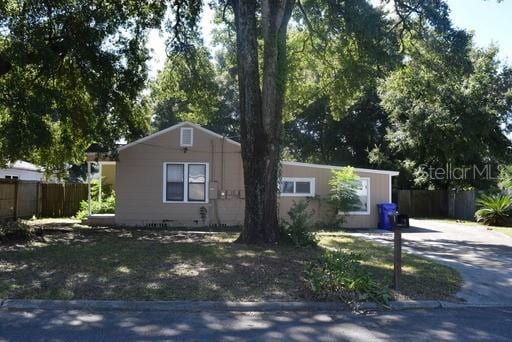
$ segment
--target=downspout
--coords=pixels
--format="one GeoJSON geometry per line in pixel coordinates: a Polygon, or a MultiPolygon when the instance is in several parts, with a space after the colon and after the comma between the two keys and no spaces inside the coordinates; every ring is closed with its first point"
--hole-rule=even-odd
{"type": "Polygon", "coordinates": [[[225,136],[222,137],[221,148],[221,193],[224,193],[225,189],[224,188],[224,148],[225,136]]]}
{"type": "MultiPolygon", "coordinates": [[[[215,199],[212,200],[213,212],[213,220],[216,224],[220,225],[220,223],[218,211],[218,190],[216,187],[215,189],[217,192],[216,196],[215,194],[215,199]]],[[[212,172],[212,176],[214,176],[215,164],[215,151],[214,140],[210,140],[211,146],[211,150],[212,172]]],[[[218,182],[215,179],[214,182],[218,182]]]]}

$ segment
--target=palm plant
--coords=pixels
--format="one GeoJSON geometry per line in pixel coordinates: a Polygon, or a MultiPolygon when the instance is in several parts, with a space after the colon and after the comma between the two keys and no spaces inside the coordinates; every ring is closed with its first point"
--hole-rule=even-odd
{"type": "Polygon", "coordinates": [[[481,208],[475,212],[475,217],[477,221],[487,225],[506,225],[506,220],[510,217],[512,204],[512,196],[507,194],[496,194],[494,195],[482,195],[477,201],[477,205],[481,208]]]}

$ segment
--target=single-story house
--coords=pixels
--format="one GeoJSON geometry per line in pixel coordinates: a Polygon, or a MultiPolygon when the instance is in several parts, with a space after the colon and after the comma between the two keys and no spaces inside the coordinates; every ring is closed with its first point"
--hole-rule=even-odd
{"type": "Polygon", "coordinates": [[[44,176],[44,172],[42,168],[34,164],[24,161],[19,160],[12,163],[8,163],[5,168],[0,168],[0,179],[21,180],[37,181],[41,181],[44,176]]]}
{"type": "MultiPolygon", "coordinates": [[[[116,160],[105,154],[88,153],[88,162],[99,162],[103,181],[113,185],[116,193],[116,213],[108,219],[118,225],[133,226],[193,226],[216,225],[241,225],[244,221],[244,202],[245,194],[240,143],[189,122],[183,122],[117,148],[116,160]]],[[[285,218],[294,201],[309,199],[317,220],[326,222],[328,207],[324,202],[316,200],[329,196],[329,183],[333,171],[342,167],[296,162],[282,161],[281,182],[278,202],[280,217],[285,218]]],[[[345,225],[349,227],[376,227],[378,222],[377,204],[391,201],[392,177],[399,174],[395,171],[355,168],[361,185],[359,190],[360,208],[349,214],[345,225]]]]}

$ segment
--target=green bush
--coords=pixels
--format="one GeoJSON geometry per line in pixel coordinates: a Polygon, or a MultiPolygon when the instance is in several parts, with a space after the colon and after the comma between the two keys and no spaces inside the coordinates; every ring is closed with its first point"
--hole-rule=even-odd
{"type": "Polygon", "coordinates": [[[294,202],[288,213],[289,218],[290,216],[290,222],[287,221],[283,221],[281,227],[281,240],[298,247],[311,246],[316,246],[317,242],[313,228],[312,218],[314,214],[314,211],[308,209],[309,203],[305,201],[294,202]]]}
{"type": "MultiPolygon", "coordinates": [[[[98,200],[99,188],[99,180],[91,180],[91,213],[96,214],[111,213],[115,213],[115,192],[110,185],[106,184],[102,184],[102,200],[101,207],[98,200]]],[[[86,200],[80,203],[80,208],[75,217],[81,220],[87,217],[88,213],[88,201],[86,200]]]]}
{"type": "MultiPolygon", "coordinates": [[[[91,214],[115,213],[115,192],[114,191],[107,197],[102,199],[101,207],[97,199],[91,199],[91,214]]],[[[88,213],[88,202],[85,200],[80,203],[80,209],[75,216],[78,219],[83,219],[87,217],[88,213]]]]}
{"type": "Polygon", "coordinates": [[[347,253],[340,251],[326,251],[315,261],[308,263],[305,270],[305,276],[309,289],[317,299],[340,299],[345,302],[352,303],[370,300],[384,305],[388,304],[390,297],[389,290],[374,280],[370,273],[361,266],[360,261],[360,255],[355,253],[347,253]]]}
{"type": "Polygon", "coordinates": [[[496,225],[494,226],[506,225],[511,213],[512,203],[512,196],[504,194],[496,194],[492,195],[482,195],[477,201],[477,205],[481,208],[475,212],[475,217],[477,221],[487,225],[496,225]]]}
{"type": "Polygon", "coordinates": [[[499,188],[510,189],[512,188],[512,165],[503,165],[499,168],[498,183],[499,188]]]}
{"type": "Polygon", "coordinates": [[[358,180],[359,178],[352,167],[345,167],[340,170],[333,170],[331,179],[329,180],[330,190],[331,193],[329,199],[329,203],[333,206],[334,212],[334,217],[333,222],[338,222],[341,226],[344,221],[343,214],[357,209],[360,203],[357,193],[359,186],[358,180]]]}

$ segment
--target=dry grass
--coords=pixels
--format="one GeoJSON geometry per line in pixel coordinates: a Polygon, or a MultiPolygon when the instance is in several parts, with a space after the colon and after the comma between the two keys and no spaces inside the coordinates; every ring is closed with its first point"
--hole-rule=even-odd
{"type": "MultiPolygon", "coordinates": [[[[237,300],[242,301],[271,300],[298,300],[310,297],[305,285],[303,274],[305,263],[312,260],[322,252],[322,248],[298,248],[282,246],[256,247],[232,243],[237,234],[225,233],[204,234],[192,233],[179,233],[163,230],[92,229],[77,225],[72,222],[48,221],[32,222],[45,228],[44,240],[32,242],[26,245],[0,245],[0,298],[79,299],[194,300],[237,300]]],[[[425,258],[408,255],[404,257],[404,269],[403,296],[410,298],[447,298],[457,290],[461,281],[456,271],[425,258]]],[[[321,237],[321,246],[364,253],[363,267],[367,267],[380,283],[386,286],[391,284],[392,266],[392,248],[343,235],[321,237]]]]}
{"type": "Polygon", "coordinates": [[[303,289],[302,273],[305,261],[310,259],[319,250],[282,247],[249,247],[231,243],[235,236],[228,234],[182,234],[165,231],[75,229],[70,232],[60,232],[45,236],[46,242],[34,242],[27,246],[0,247],[0,298],[105,299],[174,300],[180,299],[203,300],[253,300],[270,299],[289,300],[301,298],[303,289]]]}
{"type": "MultiPolygon", "coordinates": [[[[393,295],[402,299],[448,299],[458,291],[462,283],[462,279],[456,270],[438,263],[430,259],[407,253],[403,253],[402,266],[401,292],[393,295]]],[[[334,234],[322,234],[320,241],[320,245],[328,248],[351,252],[360,253],[362,258],[361,263],[374,277],[378,282],[385,286],[391,286],[393,273],[393,257],[392,248],[387,246],[359,238],[346,235],[334,234]]]]}

